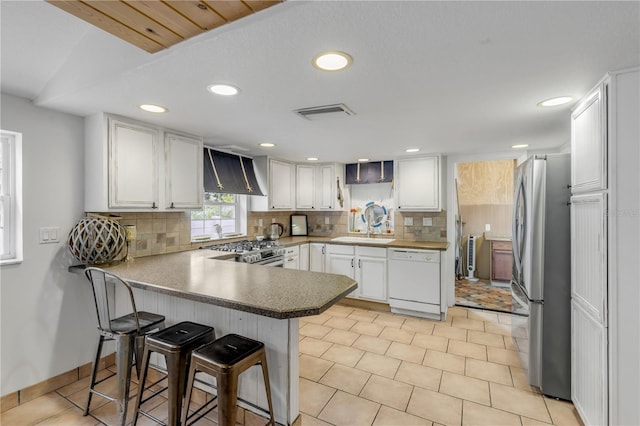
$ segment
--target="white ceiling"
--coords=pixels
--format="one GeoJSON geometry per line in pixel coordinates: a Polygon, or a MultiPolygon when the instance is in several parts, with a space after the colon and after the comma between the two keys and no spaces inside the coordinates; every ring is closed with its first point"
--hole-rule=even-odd
{"type": "Polygon", "coordinates": [[[235,145],[254,155],[267,154],[299,161],[313,155],[323,161],[354,162],[357,158],[388,159],[403,155],[406,147],[417,147],[424,153],[488,153],[508,151],[513,144],[528,143],[531,149],[550,149],[568,143],[570,105],[548,109],[537,108],[538,101],[566,94],[578,99],[609,71],[640,65],[640,1],[494,2],[470,1],[288,1],[151,55],[42,1],[1,1],[1,86],[2,92],[30,98],[37,105],[84,116],[103,110],[201,136],[211,145],[235,145]],[[311,58],[322,50],[342,50],[354,56],[352,67],[340,73],[320,72],[311,66],[311,58]],[[294,109],[345,102],[357,115],[309,122],[292,113],[294,109]],[[241,95],[231,98],[217,97],[205,91],[210,82],[230,82],[241,88],[241,95]],[[155,103],[167,106],[171,112],[158,116],[138,110],[140,103],[155,103]],[[257,146],[260,141],[273,141],[278,146],[270,151],[257,146]]]}

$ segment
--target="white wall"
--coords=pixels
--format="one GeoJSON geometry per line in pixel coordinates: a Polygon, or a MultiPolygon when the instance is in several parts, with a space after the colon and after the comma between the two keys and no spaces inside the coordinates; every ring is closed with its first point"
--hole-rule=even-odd
{"type": "Polygon", "coordinates": [[[71,228],[83,215],[83,163],[83,118],[33,106],[29,100],[1,94],[0,125],[2,129],[23,133],[23,216],[24,260],[21,264],[2,266],[0,270],[0,395],[4,395],[42,381],[91,361],[96,338],[95,328],[96,322],[91,291],[87,281],[81,276],[68,273],[67,268],[73,261],[66,248],[65,239],[71,228]],[[38,244],[38,228],[55,226],[60,228],[60,244],[38,244]]]}

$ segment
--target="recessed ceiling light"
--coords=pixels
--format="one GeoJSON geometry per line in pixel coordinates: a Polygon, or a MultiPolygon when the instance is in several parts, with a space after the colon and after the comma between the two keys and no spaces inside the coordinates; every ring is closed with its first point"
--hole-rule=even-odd
{"type": "Polygon", "coordinates": [[[266,142],[262,142],[264,143],[260,143],[259,146],[264,147],[270,148],[271,147],[275,147],[275,145],[274,143],[266,142]]]}
{"type": "Polygon", "coordinates": [[[239,93],[239,89],[237,87],[227,84],[223,84],[217,83],[208,86],[207,89],[212,93],[224,96],[231,96],[235,95],[239,93]]]}
{"type": "Polygon", "coordinates": [[[356,161],[360,162],[367,162],[370,160],[367,158],[361,158],[356,161]]]}
{"type": "Polygon", "coordinates": [[[573,99],[572,97],[568,96],[561,96],[563,97],[558,97],[545,100],[538,103],[537,106],[542,107],[552,107],[562,105],[572,101],[573,99]]]}
{"type": "Polygon", "coordinates": [[[310,161],[316,161],[319,159],[316,157],[308,157],[307,160],[310,161]]]}
{"type": "Polygon", "coordinates": [[[405,152],[410,153],[420,152],[419,151],[421,150],[418,148],[409,148],[405,150],[405,152]]]}
{"type": "Polygon", "coordinates": [[[139,105],[139,108],[145,111],[155,113],[163,113],[168,111],[169,110],[165,107],[157,105],[149,104],[141,104],[143,105],[139,105]]]}
{"type": "Polygon", "coordinates": [[[313,66],[321,70],[326,71],[337,71],[342,70],[350,66],[353,60],[351,56],[346,53],[337,51],[329,51],[327,52],[323,52],[319,54],[314,57],[312,62],[313,66]]]}
{"type": "Polygon", "coordinates": [[[513,150],[514,149],[519,149],[526,148],[530,145],[526,144],[515,144],[517,145],[512,145],[513,150]]]}

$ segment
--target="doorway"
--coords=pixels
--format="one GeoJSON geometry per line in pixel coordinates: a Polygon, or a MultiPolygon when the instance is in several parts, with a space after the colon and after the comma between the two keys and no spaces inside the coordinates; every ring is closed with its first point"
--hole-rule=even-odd
{"type": "Polygon", "coordinates": [[[512,258],[511,247],[511,235],[513,200],[513,174],[516,164],[515,159],[456,163],[454,172],[457,198],[457,216],[456,237],[458,248],[455,289],[455,305],[478,308],[503,312],[511,312],[511,296],[510,285],[512,258]]]}

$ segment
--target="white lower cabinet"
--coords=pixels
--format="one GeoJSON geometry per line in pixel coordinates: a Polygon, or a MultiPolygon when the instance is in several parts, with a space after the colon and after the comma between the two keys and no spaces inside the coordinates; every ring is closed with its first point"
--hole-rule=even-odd
{"type": "Polygon", "coordinates": [[[309,270],[316,272],[325,272],[325,258],[326,248],[324,243],[309,243],[309,270]]]}
{"type": "Polygon", "coordinates": [[[306,244],[301,244],[299,247],[299,269],[308,271],[310,268],[309,269],[310,263],[310,244],[308,243],[306,244]]]}
{"type": "Polygon", "coordinates": [[[299,246],[290,246],[285,249],[284,263],[283,267],[287,269],[300,269],[299,255],[300,253],[299,246]]]}
{"type": "Polygon", "coordinates": [[[372,247],[326,244],[325,268],[325,272],[345,275],[357,281],[359,287],[347,296],[349,297],[360,298],[386,302],[387,298],[387,268],[386,249],[372,247]]]}

